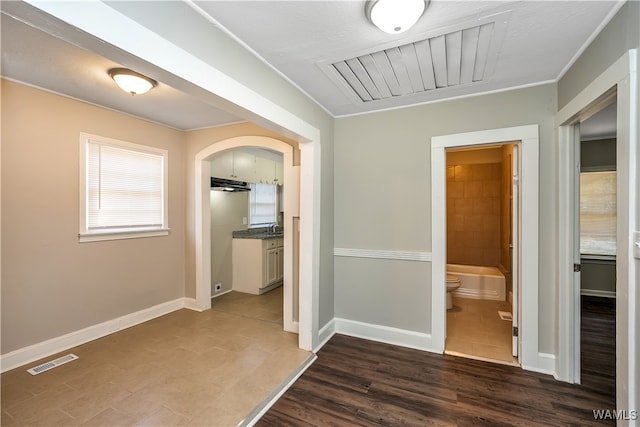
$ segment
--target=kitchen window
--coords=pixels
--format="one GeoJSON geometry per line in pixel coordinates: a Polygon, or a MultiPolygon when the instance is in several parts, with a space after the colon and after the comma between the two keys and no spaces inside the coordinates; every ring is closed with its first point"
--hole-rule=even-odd
{"type": "Polygon", "coordinates": [[[80,225],[79,236],[81,242],[160,236],[168,234],[167,213],[167,151],[155,148],[88,134],[80,134],[80,225]]]}
{"type": "Polygon", "coordinates": [[[250,186],[251,190],[249,199],[250,227],[259,227],[277,223],[277,185],[273,184],[251,183],[250,186]]]}
{"type": "Polygon", "coordinates": [[[580,254],[616,256],[616,216],[617,210],[616,171],[599,171],[595,172],[580,172],[580,254]]]}

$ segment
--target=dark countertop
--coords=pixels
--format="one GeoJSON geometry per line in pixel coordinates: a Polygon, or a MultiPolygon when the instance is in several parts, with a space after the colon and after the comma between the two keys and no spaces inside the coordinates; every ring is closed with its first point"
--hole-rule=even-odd
{"type": "Polygon", "coordinates": [[[260,228],[255,228],[243,230],[232,231],[232,238],[253,239],[261,239],[282,238],[284,234],[282,227],[277,227],[273,232],[271,227],[264,227],[260,228]]]}
{"type": "Polygon", "coordinates": [[[243,235],[233,235],[233,238],[248,239],[262,239],[279,238],[283,237],[284,233],[272,233],[266,232],[264,233],[255,233],[243,235]]]}

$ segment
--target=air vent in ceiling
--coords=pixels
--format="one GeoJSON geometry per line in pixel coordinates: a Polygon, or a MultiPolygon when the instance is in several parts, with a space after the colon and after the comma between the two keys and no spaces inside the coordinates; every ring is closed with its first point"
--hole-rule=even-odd
{"type": "Polygon", "coordinates": [[[328,64],[331,76],[355,102],[368,102],[427,92],[440,89],[483,82],[490,77],[496,60],[498,49],[502,42],[503,31],[496,31],[500,24],[495,22],[488,22],[483,24],[393,47],[328,64]]]}

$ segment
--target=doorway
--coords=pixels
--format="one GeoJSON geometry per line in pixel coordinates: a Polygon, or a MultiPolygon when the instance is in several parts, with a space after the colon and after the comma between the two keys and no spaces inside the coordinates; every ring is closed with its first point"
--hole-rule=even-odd
{"type": "Polygon", "coordinates": [[[574,181],[574,197],[576,201],[573,220],[576,228],[574,247],[576,262],[575,275],[579,282],[580,296],[575,300],[579,338],[576,343],[579,350],[575,382],[602,391],[607,390],[611,396],[615,396],[616,326],[616,263],[617,241],[617,182],[616,127],[617,103],[615,97],[615,90],[611,90],[609,96],[591,109],[588,116],[583,116],[576,128],[579,134],[579,140],[575,145],[575,158],[579,160],[574,181]]]}
{"type": "Polygon", "coordinates": [[[519,339],[518,341],[519,259],[518,253],[520,208],[519,193],[519,143],[506,143],[490,146],[455,148],[446,150],[447,177],[446,199],[447,237],[447,323],[445,353],[506,364],[518,365],[519,339]]]}
{"type": "Polygon", "coordinates": [[[523,368],[543,372],[553,372],[553,360],[539,352],[538,345],[539,309],[538,305],[539,225],[538,217],[539,213],[539,138],[537,125],[523,126],[441,136],[431,138],[432,226],[431,317],[431,347],[434,352],[443,353],[445,349],[446,329],[446,255],[447,246],[446,225],[446,149],[474,147],[484,147],[513,142],[519,142],[521,163],[520,172],[520,223],[528,226],[519,228],[519,270],[517,274],[520,279],[520,295],[514,295],[515,302],[527,301],[527,305],[518,304],[519,310],[519,347],[520,363],[523,368]]]}
{"type": "MultiPolygon", "coordinates": [[[[284,255],[283,288],[283,322],[285,331],[299,333],[299,347],[305,349],[311,349],[310,329],[300,327],[300,323],[309,320],[301,318],[299,306],[309,303],[304,292],[306,287],[300,286],[294,291],[294,274],[296,286],[299,284],[300,268],[293,263],[301,258],[292,252],[300,246],[297,241],[297,233],[293,233],[299,217],[302,201],[300,197],[300,165],[294,165],[294,151],[292,146],[274,138],[258,136],[243,136],[227,139],[213,144],[196,154],[196,175],[199,186],[196,190],[197,197],[196,202],[201,206],[197,211],[196,224],[200,224],[201,239],[198,243],[200,251],[196,258],[202,262],[199,270],[202,275],[197,282],[196,295],[201,308],[208,310],[211,306],[211,235],[210,182],[211,160],[218,153],[250,146],[273,150],[282,154],[283,162],[284,181],[290,183],[283,188],[283,229],[284,255]]],[[[302,155],[300,162],[305,161],[302,155]]]]}

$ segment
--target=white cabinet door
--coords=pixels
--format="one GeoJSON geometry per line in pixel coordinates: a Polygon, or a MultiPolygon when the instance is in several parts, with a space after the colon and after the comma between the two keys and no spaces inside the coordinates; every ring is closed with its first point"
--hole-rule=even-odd
{"type": "Polygon", "coordinates": [[[234,179],[233,152],[226,152],[221,154],[214,157],[211,161],[211,176],[214,177],[226,179],[234,179]]]}
{"type": "Polygon", "coordinates": [[[275,162],[272,160],[260,157],[256,157],[256,182],[261,183],[272,183],[274,178],[275,166],[275,162]]]}
{"type": "Polygon", "coordinates": [[[274,248],[266,251],[265,254],[265,263],[266,267],[265,272],[265,282],[263,287],[279,281],[279,253],[283,251],[279,248],[274,248]]]}
{"type": "Polygon", "coordinates": [[[274,183],[278,185],[283,185],[284,181],[284,178],[283,163],[279,162],[275,162],[275,178],[274,183]]]}
{"type": "Polygon", "coordinates": [[[255,182],[255,157],[254,155],[238,151],[233,152],[233,159],[234,179],[247,182],[255,182]]]}

